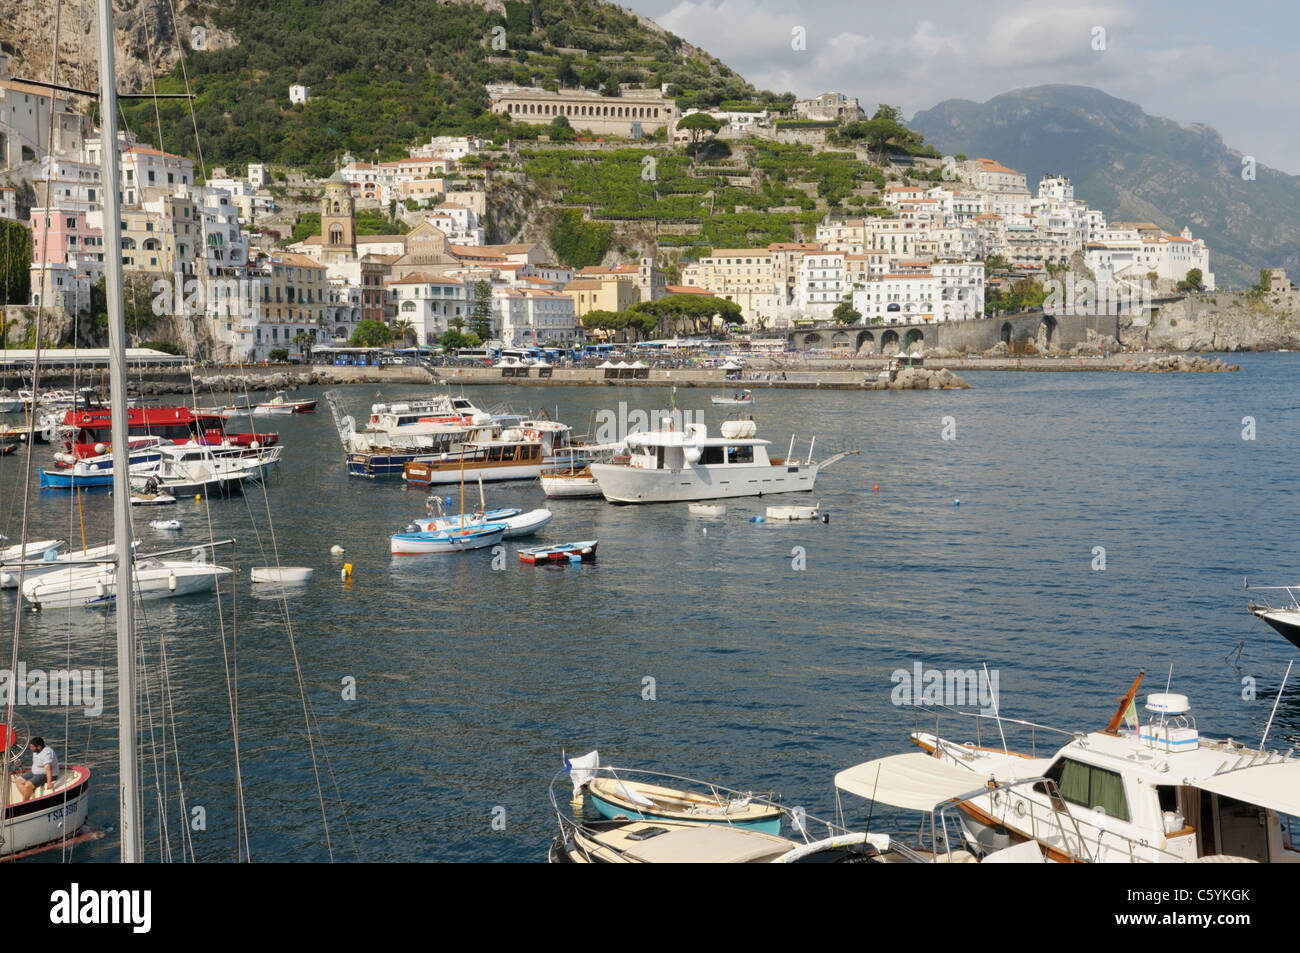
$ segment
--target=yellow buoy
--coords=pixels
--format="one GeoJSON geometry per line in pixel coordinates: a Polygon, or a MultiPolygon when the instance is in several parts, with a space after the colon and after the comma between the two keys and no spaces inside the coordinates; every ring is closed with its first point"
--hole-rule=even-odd
{"type": "Polygon", "coordinates": [[[346,581],[351,579],[352,575],[353,567],[352,563],[345,563],[342,569],[341,578],[346,581]]]}
{"type": "Polygon", "coordinates": [[[196,502],[198,502],[202,500],[201,494],[196,494],[195,498],[196,502]]]}

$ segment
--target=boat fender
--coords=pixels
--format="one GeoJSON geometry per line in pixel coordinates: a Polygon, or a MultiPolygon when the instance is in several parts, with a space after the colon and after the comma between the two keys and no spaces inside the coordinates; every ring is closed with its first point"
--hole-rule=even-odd
{"type": "Polygon", "coordinates": [[[572,564],[580,564],[582,561],[582,555],[574,553],[568,556],[568,561],[572,564]]]}
{"type": "Polygon", "coordinates": [[[331,554],[336,555],[340,555],[344,553],[344,548],[337,544],[334,544],[330,550],[331,554]]]}
{"type": "Polygon", "coordinates": [[[94,452],[98,455],[103,455],[107,452],[107,448],[105,444],[101,442],[94,444],[94,452]]]}
{"type": "Polygon", "coordinates": [[[821,514],[821,521],[825,524],[829,524],[830,519],[829,514],[821,514]]]}
{"type": "Polygon", "coordinates": [[[171,571],[168,578],[168,587],[170,591],[174,591],[177,587],[177,581],[175,573],[171,571]]]}
{"type": "Polygon", "coordinates": [[[750,523],[762,523],[766,521],[765,516],[755,516],[750,518],[750,523]]]}

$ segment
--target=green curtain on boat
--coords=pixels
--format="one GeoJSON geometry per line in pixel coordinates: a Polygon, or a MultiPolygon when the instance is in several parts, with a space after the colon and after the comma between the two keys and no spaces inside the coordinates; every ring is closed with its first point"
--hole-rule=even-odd
{"type": "Polygon", "coordinates": [[[1126,821],[1130,819],[1121,776],[1117,773],[1094,767],[1067,759],[1062,764],[1058,785],[1061,795],[1066,801],[1091,809],[1101,807],[1107,816],[1126,821]]]}

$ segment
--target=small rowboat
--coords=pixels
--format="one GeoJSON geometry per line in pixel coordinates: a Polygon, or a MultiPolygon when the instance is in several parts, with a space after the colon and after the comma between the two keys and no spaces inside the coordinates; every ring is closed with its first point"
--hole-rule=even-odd
{"type": "Polygon", "coordinates": [[[149,525],[152,529],[160,531],[178,531],[182,530],[183,526],[182,522],[176,518],[169,520],[150,520],[149,525]]]}
{"type": "Polygon", "coordinates": [[[462,529],[433,532],[406,532],[395,534],[390,538],[390,547],[392,555],[416,555],[438,553],[460,552],[488,547],[500,542],[508,527],[503,522],[482,524],[468,524],[462,529]]]}
{"type": "Polygon", "coordinates": [[[251,411],[252,416],[287,415],[303,413],[313,413],[316,408],[317,400],[305,400],[291,401],[281,392],[269,401],[257,404],[251,411]]]}
{"type": "Polygon", "coordinates": [[[587,789],[593,805],[601,815],[612,820],[666,820],[707,824],[722,824],[746,828],[774,835],[779,834],[782,810],[778,806],[746,797],[731,797],[716,793],[694,793],[637,781],[612,777],[597,777],[588,782],[587,789]]]}
{"type": "Polygon", "coordinates": [[[601,497],[602,493],[595,479],[587,467],[572,469],[543,471],[539,478],[544,494],[550,498],[570,498],[601,497]]]}
{"type": "Polygon", "coordinates": [[[711,401],[714,406],[754,406],[754,399],[750,391],[746,390],[741,393],[738,393],[731,397],[712,397],[711,401]]]}
{"type": "Polygon", "coordinates": [[[278,567],[251,567],[250,574],[252,583],[301,584],[309,582],[313,576],[314,570],[310,567],[295,567],[282,566],[278,567]]]}
{"type": "Polygon", "coordinates": [[[161,490],[153,493],[132,491],[131,496],[131,503],[133,506],[156,505],[166,505],[176,503],[176,498],[172,495],[161,490]]]}
{"type": "Polygon", "coordinates": [[[766,519],[771,520],[816,520],[820,517],[819,505],[810,506],[788,505],[781,506],[770,506],[766,508],[766,519]]]}
{"type": "Polygon", "coordinates": [[[577,562],[594,560],[598,543],[598,540],[585,541],[533,548],[518,551],[519,561],[531,565],[552,562],[577,562]]]}

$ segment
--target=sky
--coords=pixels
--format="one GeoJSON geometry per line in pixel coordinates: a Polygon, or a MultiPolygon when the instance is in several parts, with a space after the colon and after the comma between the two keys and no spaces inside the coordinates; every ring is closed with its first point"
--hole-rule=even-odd
{"type": "Polygon", "coordinates": [[[1300,174],[1300,124],[1297,120],[1300,58],[1294,54],[1300,29],[1300,4],[1242,0],[1232,3],[1110,0],[1102,3],[930,0],[924,3],[866,4],[852,0],[617,0],[720,59],[759,88],[798,94],[802,98],[833,90],[858,97],[869,115],[880,102],[900,107],[906,118],[947,99],[984,101],[1008,90],[1048,83],[1084,84],[1140,105],[1150,115],[1215,127],[1229,147],[1290,174],[1300,174]]]}

